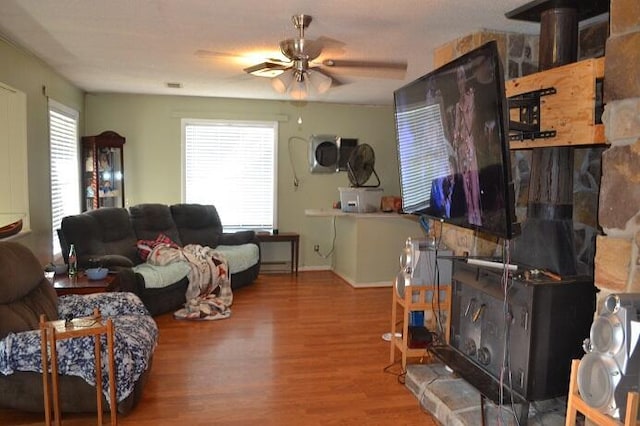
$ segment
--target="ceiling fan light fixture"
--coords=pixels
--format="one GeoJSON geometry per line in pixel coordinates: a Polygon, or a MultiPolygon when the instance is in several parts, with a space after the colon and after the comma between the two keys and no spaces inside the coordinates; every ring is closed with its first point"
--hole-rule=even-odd
{"type": "Polygon", "coordinates": [[[289,93],[292,98],[296,100],[303,100],[307,98],[308,94],[308,81],[302,76],[301,80],[296,79],[296,81],[293,81],[289,89],[289,93]]]}
{"type": "Polygon", "coordinates": [[[282,94],[286,93],[293,80],[294,74],[293,70],[290,69],[283,72],[279,75],[271,79],[271,84],[275,91],[282,94]]]}
{"type": "Polygon", "coordinates": [[[292,98],[297,100],[306,99],[311,91],[321,94],[326,92],[332,86],[332,78],[321,72],[312,70],[304,69],[300,70],[296,68],[290,68],[271,80],[272,86],[276,92],[283,94],[288,93],[292,98]]]}
{"type": "Polygon", "coordinates": [[[328,76],[321,72],[312,70],[307,70],[307,78],[314,89],[320,94],[322,94],[328,91],[332,84],[332,79],[328,76]]]}
{"type": "Polygon", "coordinates": [[[321,52],[321,46],[314,40],[299,38],[294,38],[292,39],[287,39],[280,42],[281,53],[290,60],[299,60],[301,59],[312,60],[318,57],[321,52]]]}

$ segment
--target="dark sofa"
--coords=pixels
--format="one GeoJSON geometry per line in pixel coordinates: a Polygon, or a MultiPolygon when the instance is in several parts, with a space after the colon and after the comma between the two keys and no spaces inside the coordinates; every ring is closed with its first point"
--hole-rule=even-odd
{"type": "Polygon", "coordinates": [[[66,263],[70,244],[74,244],[80,269],[85,268],[96,261],[106,267],[119,272],[120,290],[133,292],[139,296],[153,316],[180,308],[185,302],[185,294],[188,284],[187,277],[164,288],[146,288],[143,276],[133,272],[131,268],[142,262],[136,248],[137,240],[153,240],[162,233],[181,246],[195,244],[216,248],[220,246],[237,246],[254,243],[258,261],[241,270],[234,271],[233,258],[228,257],[232,289],[237,289],[252,283],[258,276],[260,265],[259,243],[253,231],[243,231],[224,234],[220,218],[214,205],[178,204],[169,206],[162,204],[141,204],[128,208],[102,208],[63,218],[59,235],[66,263]]]}

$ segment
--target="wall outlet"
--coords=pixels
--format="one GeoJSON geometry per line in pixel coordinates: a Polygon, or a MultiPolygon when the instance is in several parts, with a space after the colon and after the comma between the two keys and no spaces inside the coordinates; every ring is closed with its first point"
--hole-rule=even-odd
{"type": "Polygon", "coordinates": [[[320,247],[318,247],[320,246],[316,244],[315,246],[314,244],[314,252],[318,252],[320,247]]]}

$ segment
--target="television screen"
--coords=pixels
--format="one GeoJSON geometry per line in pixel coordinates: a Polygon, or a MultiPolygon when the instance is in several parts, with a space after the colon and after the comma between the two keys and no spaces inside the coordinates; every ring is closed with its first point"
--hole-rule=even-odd
{"type": "Polygon", "coordinates": [[[404,212],[425,215],[456,225],[484,231],[509,240],[517,232],[508,140],[508,106],[505,96],[502,66],[496,42],[489,42],[416,80],[394,92],[399,170],[404,212]]]}

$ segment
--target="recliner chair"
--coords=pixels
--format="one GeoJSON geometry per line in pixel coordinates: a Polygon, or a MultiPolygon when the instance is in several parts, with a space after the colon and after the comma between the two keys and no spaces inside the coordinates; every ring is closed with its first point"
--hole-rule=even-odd
{"type": "MultiPolygon", "coordinates": [[[[50,282],[45,278],[43,270],[37,258],[27,247],[15,242],[0,242],[0,406],[28,411],[40,412],[44,410],[39,326],[40,314],[48,320],[70,317],[82,317],[91,315],[94,308],[98,308],[104,318],[112,318],[115,330],[115,347],[118,411],[123,415],[132,410],[140,399],[150,369],[158,335],[157,325],[137,296],[131,293],[103,293],[87,295],[71,295],[58,297],[50,282]]],[[[92,337],[66,339],[58,343],[60,405],[63,412],[95,412],[96,406],[93,363],[87,363],[87,359],[93,360],[93,345],[84,340],[92,337]]],[[[104,369],[103,385],[109,382],[106,377],[108,370],[104,369]]],[[[103,397],[105,410],[109,402],[103,397]]],[[[106,387],[103,390],[103,396],[109,391],[106,387]]]]}

